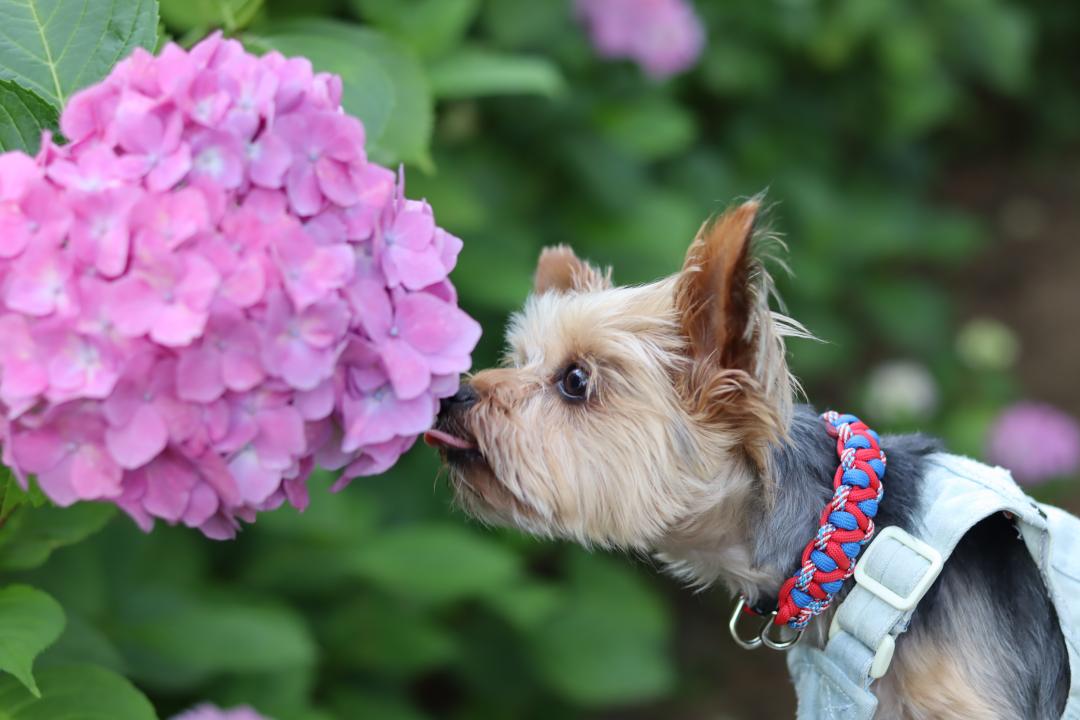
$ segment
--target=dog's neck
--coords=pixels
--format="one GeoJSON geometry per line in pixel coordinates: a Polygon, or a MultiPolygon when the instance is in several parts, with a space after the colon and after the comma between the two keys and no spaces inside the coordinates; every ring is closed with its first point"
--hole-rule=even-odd
{"type": "MultiPolygon", "coordinates": [[[[795,407],[785,440],[772,448],[764,475],[747,464],[731,468],[728,476],[718,481],[734,490],[664,541],[658,551],[672,573],[696,586],[708,586],[719,582],[753,602],[771,602],[783,581],[797,569],[803,548],[817,530],[821,511],[833,492],[833,477],[837,466],[836,441],[827,434],[817,412],[807,404],[795,407]]],[[[922,458],[939,449],[936,441],[917,435],[882,437],[882,446],[888,457],[888,472],[884,483],[885,493],[877,519],[879,526],[898,525],[907,529],[917,508],[918,489],[922,475],[922,458]]]]}

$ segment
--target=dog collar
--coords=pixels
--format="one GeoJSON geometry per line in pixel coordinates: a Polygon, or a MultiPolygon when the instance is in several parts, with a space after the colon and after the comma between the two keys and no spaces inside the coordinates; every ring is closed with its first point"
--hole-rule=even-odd
{"type": "Polygon", "coordinates": [[[874,521],[883,493],[881,481],[886,472],[886,454],[881,450],[879,435],[853,415],[828,411],[821,415],[828,435],[835,438],[839,464],[833,478],[834,495],[822,510],[818,531],[803,549],[799,568],[780,588],[775,609],[768,610],[760,605],[751,605],[743,595],[738,598],[729,626],[736,643],[749,649],[764,644],[775,649],[787,649],[797,642],[812,618],[826,610],[847,579],[854,575],[856,561],[864,546],[870,542],[875,532],[874,521]],[[747,640],[738,635],[737,624],[743,613],[768,615],[770,619],[755,638],[747,640]],[[773,639],[768,632],[774,626],[787,626],[796,631],[794,638],[785,641],[773,639]]]}

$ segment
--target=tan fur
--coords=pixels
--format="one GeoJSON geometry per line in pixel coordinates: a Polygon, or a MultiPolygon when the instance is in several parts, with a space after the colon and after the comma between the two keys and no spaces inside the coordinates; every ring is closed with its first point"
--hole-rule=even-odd
{"type": "MultiPolygon", "coordinates": [[[[478,400],[454,420],[454,428],[474,439],[479,454],[451,464],[451,477],[461,506],[488,523],[515,526],[540,536],[568,538],[588,546],[616,547],[656,555],[671,573],[700,588],[720,581],[732,591],[751,594],[764,585],[778,587],[782,578],[754,568],[747,523],[769,505],[774,484],[766,448],[787,432],[797,385],[787,369],[783,337],[806,336],[800,325],[769,309],[770,281],[751,249],[759,203],[753,200],[704,225],[690,248],[682,272],[654,283],[636,287],[611,287],[610,277],[561,246],[543,251],[538,264],[534,293],[510,322],[504,366],[477,373],[470,381],[478,400]],[[588,397],[576,403],[561,396],[556,383],[572,363],[589,371],[588,397]]],[[[990,717],[953,660],[928,654],[922,662],[899,650],[897,662],[909,668],[890,697],[910,697],[906,703],[889,705],[903,718],[990,717]],[[940,693],[942,678],[951,688],[940,693]]]]}
{"type": "Polygon", "coordinates": [[[978,663],[978,656],[958,657],[957,648],[947,648],[943,643],[930,641],[926,638],[904,637],[902,651],[899,647],[890,672],[874,688],[880,703],[877,717],[901,720],[1004,720],[1011,717],[1011,711],[1006,711],[1002,705],[995,705],[984,695],[987,684],[981,681],[967,668],[978,663]]]}
{"type": "Polygon", "coordinates": [[[769,281],[749,249],[758,203],[753,200],[706,225],[692,245],[681,273],[642,287],[611,287],[610,277],[561,246],[543,251],[537,266],[535,292],[511,322],[504,366],[475,374],[471,382],[480,399],[464,420],[485,461],[452,469],[463,506],[491,523],[516,525],[540,535],[566,537],[582,543],[660,553],[673,572],[703,586],[722,578],[732,588],[744,588],[762,580],[750,567],[746,519],[763,474],[765,444],[782,433],[791,411],[792,382],[784,357],[782,335],[797,334],[796,326],[768,310],[769,281]],[[583,404],[567,403],[554,387],[559,374],[572,362],[590,370],[589,400],[583,404]]]}

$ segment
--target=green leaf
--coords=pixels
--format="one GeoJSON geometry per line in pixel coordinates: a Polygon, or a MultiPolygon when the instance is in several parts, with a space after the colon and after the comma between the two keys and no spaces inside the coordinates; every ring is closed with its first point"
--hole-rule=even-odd
{"type": "Polygon", "coordinates": [[[634,156],[643,160],[653,160],[675,155],[686,151],[696,139],[697,131],[693,114],[673,101],[659,97],[638,99],[634,101],[603,106],[597,110],[596,121],[603,133],[619,147],[634,156]]]}
{"type": "Polygon", "coordinates": [[[116,639],[135,678],[166,688],[186,687],[222,673],[248,673],[267,672],[307,666],[314,661],[315,647],[304,621],[292,611],[277,605],[247,603],[237,600],[209,601],[167,590],[144,590],[127,598],[128,610],[116,635],[116,639]]]}
{"type": "Polygon", "coordinates": [[[0,152],[19,150],[31,155],[37,154],[40,143],[41,132],[46,129],[56,130],[58,117],[56,109],[30,90],[8,80],[0,80],[0,152]]]}
{"type": "Polygon", "coordinates": [[[56,720],[60,719],[81,720],[158,720],[151,703],[129,681],[109,670],[91,665],[67,665],[48,668],[37,674],[42,696],[38,700],[12,678],[0,678],[0,718],[7,720],[56,720]]]}
{"type": "Polygon", "coordinates": [[[407,44],[424,57],[438,56],[457,45],[475,18],[480,4],[479,0],[350,0],[352,6],[362,18],[407,44]]]}
{"type": "Polygon", "coordinates": [[[433,125],[433,102],[427,77],[414,54],[396,41],[378,32],[347,23],[332,20],[312,19],[271,24],[257,36],[246,38],[252,47],[275,49],[287,55],[302,55],[310,59],[317,70],[335,73],[341,76],[344,89],[342,103],[346,111],[358,117],[365,125],[368,153],[376,162],[391,165],[401,162],[412,163],[428,171],[432,166],[429,150],[433,125]]]}
{"type": "Polygon", "coordinates": [[[65,617],[61,606],[48,594],[24,585],[13,585],[0,589],[0,669],[13,674],[36,698],[41,695],[32,673],[33,660],[60,636],[65,624],[65,617]]]}
{"type": "Polygon", "coordinates": [[[159,0],[162,19],[168,27],[181,33],[196,29],[204,29],[208,27],[221,27],[230,32],[246,27],[255,17],[263,5],[263,0],[159,0]]]}
{"type": "Polygon", "coordinates": [[[356,552],[353,565],[359,574],[383,589],[422,601],[437,603],[483,594],[491,589],[514,581],[520,573],[519,559],[496,542],[464,528],[452,525],[429,524],[409,526],[389,531],[371,540],[356,552]]]}
{"type": "Polygon", "coordinates": [[[61,108],[72,93],[101,79],[121,59],[138,46],[153,50],[156,42],[158,18],[157,0],[131,0],[127,2],[102,2],[83,0],[9,0],[0,4],[0,26],[4,31],[0,36],[0,78],[13,80],[36,93],[49,103],[61,108]]]}
{"type": "Polygon", "coordinates": [[[432,90],[437,98],[461,98],[492,95],[519,94],[535,94],[551,96],[563,91],[565,87],[563,78],[556,65],[546,58],[502,53],[475,47],[465,47],[431,64],[429,68],[432,90]]]}
{"type": "Polygon", "coordinates": [[[674,672],[666,650],[669,629],[663,606],[656,594],[637,577],[630,568],[611,559],[577,553],[571,565],[572,583],[575,589],[549,621],[536,628],[530,638],[532,656],[541,675],[550,687],[568,700],[587,706],[633,703],[662,696],[674,684],[674,672]]]}
{"type": "Polygon", "coordinates": [[[115,506],[103,503],[81,502],[67,508],[48,506],[34,509],[23,505],[0,530],[0,570],[24,570],[43,564],[52,552],[58,548],[78,542],[101,529],[115,513],[115,506]]]}

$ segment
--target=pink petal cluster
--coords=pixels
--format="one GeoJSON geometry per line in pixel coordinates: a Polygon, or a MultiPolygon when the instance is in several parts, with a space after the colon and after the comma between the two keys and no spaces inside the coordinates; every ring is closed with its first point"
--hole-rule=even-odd
{"type": "Polygon", "coordinates": [[[1017,481],[1026,484],[1034,484],[1080,473],[1080,422],[1053,406],[1034,402],[1019,402],[1005,409],[990,428],[987,446],[988,459],[1012,471],[1017,481]]]}
{"type": "Polygon", "coordinates": [[[115,502],[148,531],[156,519],[198,527],[210,538],[232,538],[242,521],[287,501],[302,509],[307,503],[306,479],[315,465],[342,471],[341,481],[387,470],[433,421],[440,398],[454,393],[481,330],[458,306],[448,275],[463,244],[437,226],[427,203],[404,199],[401,178],[366,159],[363,124],[341,111],[341,79],[314,71],[306,59],[249,55],[238,42],[213,36],[187,51],[170,44],[156,57],[139,49],[100,83],[72,97],[59,122],[68,144],[58,147],[47,136],[37,159],[15,152],[0,155],[0,389],[4,461],[20,475],[34,474],[44,492],[60,506],[87,499],[115,502]]]}
{"type": "Polygon", "coordinates": [[[249,706],[240,706],[225,710],[209,703],[203,703],[173,717],[172,720],[270,720],[249,706]]]}
{"type": "Polygon", "coordinates": [[[692,5],[686,0],[575,0],[576,14],[587,28],[597,53],[602,57],[616,59],[628,59],[637,62],[646,74],[656,79],[663,79],[685,71],[697,62],[705,43],[705,30],[692,5]]]}

